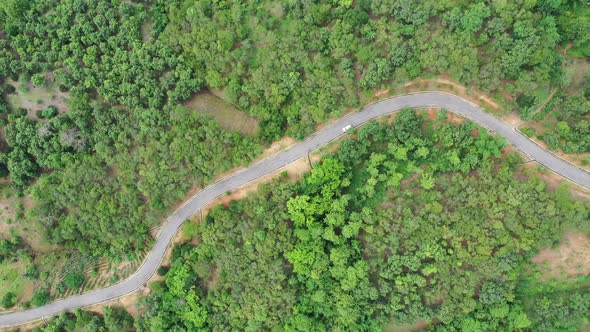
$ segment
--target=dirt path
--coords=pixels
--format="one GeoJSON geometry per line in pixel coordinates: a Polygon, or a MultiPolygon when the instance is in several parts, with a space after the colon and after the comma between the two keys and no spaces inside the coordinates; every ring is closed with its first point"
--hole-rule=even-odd
{"type": "Polygon", "coordinates": [[[531,114],[531,118],[536,114],[539,112],[551,101],[558,90],[557,86],[556,88],[554,88],[550,94],[546,99],[546,100],[539,105],[531,114]]]}

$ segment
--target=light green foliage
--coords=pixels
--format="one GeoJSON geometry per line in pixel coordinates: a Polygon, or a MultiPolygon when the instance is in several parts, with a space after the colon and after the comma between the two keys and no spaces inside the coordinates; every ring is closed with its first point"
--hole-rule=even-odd
{"type": "Polygon", "coordinates": [[[582,226],[587,221],[588,207],[571,199],[563,190],[553,193],[547,192],[542,182],[534,177],[524,181],[515,180],[517,157],[510,157],[505,161],[497,159],[501,142],[481,131],[476,136],[472,124],[450,125],[441,117],[432,125],[433,131],[419,130],[403,141],[397,136],[408,127],[422,128],[420,117],[410,110],[390,127],[374,122],[359,129],[358,138],[345,140],[338,151],[328,156],[297,184],[284,183],[284,178],[261,187],[258,194],[216,209],[199,226],[198,247],[188,243],[175,248],[172,268],[165,278],[168,286],[165,293],[150,296],[146,301],[148,312],[138,320],[142,329],[169,327],[166,322],[190,322],[181,312],[162,314],[169,297],[180,297],[187,303],[193,300],[192,289],[202,290],[196,316],[204,329],[270,330],[283,328],[292,331],[358,329],[381,330],[392,320],[401,324],[424,320],[431,322],[433,331],[493,331],[543,328],[547,324],[575,324],[588,315],[583,310],[571,315],[571,322],[557,323],[559,319],[530,305],[521,294],[520,278],[528,273],[526,258],[538,249],[559,239],[561,229],[582,226]],[[400,179],[394,187],[388,183],[390,173],[399,174],[400,179]],[[394,157],[401,146],[407,151],[405,160],[394,157]],[[460,160],[460,164],[448,163],[449,151],[460,160]],[[367,191],[367,179],[374,179],[371,192],[367,191]]]}
{"type": "MultiPolygon", "coordinates": [[[[120,258],[144,248],[152,240],[148,230],[195,185],[203,186],[219,174],[250,161],[261,152],[261,144],[288,134],[299,139],[311,134],[315,125],[359,103],[382,85],[403,83],[419,76],[447,74],[453,79],[492,94],[510,93],[521,116],[530,116],[545,91],[564,82],[560,45],[574,44],[572,51],[582,55],[588,47],[588,2],[556,1],[451,2],[427,1],[302,1],[244,2],[209,1],[7,0],[0,3],[0,78],[21,82],[19,90],[29,89],[25,81],[41,87],[47,76],[69,94],[67,113],[45,109],[38,119],[28,118],[28,110],[11,108],[4,100],[0,100],[0,121],[5,133],[0,154],[0,175],[7,176],[21,193],[29,192],[36,202],[30,216],[43,222],[52,243],[91,254],[120,258]],[[179,106],[196,92],[209,88],[218,89],[234,105],[247,112],[259,122],[258,134],[248,137],[224,130],[213,121],[179,106]]],[[[204,230],[202,235],[213,243],[198,253],[201,263],[214,256],[229,260],[230,253],[210,248],[224,245],[235,250],[247,250],[265,263],[272,262],[276,275],[269,279],[284,290],[289,279],[291,292],[271,292],[251,305],[227,300],[233,285],[248,282],[223,274],[224,287],[213,311],[200,287],[175,285],[191,296],[182,300],[191,305],[154,306],[146,325],[153,329],[192,328],[221,324],[237,330],[267,330],[275,326],[306,330],[345,327],[360,323],[363,330],[376,328],[366,318],[384,308],[372,305],[377,297],[393,311],[406,310],[397,320],[436,316],[446,323],[453,321],[455,328],[485,329],[495,325],[477,320],[455,321],[457,306],[433,305],[421,316],[416,290],[431,282],[443,269],[424,268],[428,275],[413,274],[390,280],[398,288],[393,299],[382,298],[387,292],[366,279],[376,280],[375,266],[363,263],[361,237],[375,230],[373,217],[385,200],[402,201],[423,191],[425,210],[443,216],[442,203],[435,200],[445,172],[485,172],[499,155],[501,142],[469,124],[457,126],[437,122],[434,132],[423,132],[423,121],[414,111],[402,111],[391,128],[373,123],[358,133],[359,141],[344,141],[338,153],[325,161],[309,176],[289,199],[282,197],[280,214],[267,205],[265,218],[275,221],[271,228],[259,215],[250,216],[254,233],[222,230],[247,237],[227,243],[204,230]],[[291,236],[273,244],[282,249],[268,250],[265,246],[288,213],[294,226],[291,236]],[[182,312],[189,312],[196,321],[166,321],[182,312]],[[277,251],[295,272],[286,276],[277,251]],[[227,320],[222,310],[233,312],[227,320]],[[282,302],[280,310],[268,309],[282,302]]],[[[554,104],[562,123],[542,137],[551,147],[570,152],[590,151],[590,104],[586,87],[578,95],[566,96],[554,104]]],[[[424,224],[425,215],[406,220],[413,210],[388,212],[407,223],[406,230],[431,227],[424,224]]],[[[404,258],[386,269],[420,271],[421,261],[404,258]]],[[[512,304],[495,309],[493,316],[521,317],[521,311],[512,304]]],[[[458,249],[450,265],[469,269],[468,256],[458,249]]],[[[230,271],[253,270],[252,280],[266,272],[234,261],[230,271]]],[[[484,245],[472,250],[487,258],[504,249],[484,245]]],[[[478,303],[473,297],[461,303],[461,312],[472,312],[478,303]]],[[[214,217],[233,225],[234,213],[218,212],[214,217]]],[[[520,250],[531,251],[537,238],[517,243],[520,250]]],[[[520,230],[517,220],[504,221],[513,233],[520,230]]],[[[438,294],[430,294],[424,304],[438,302],[438,294]]],[[[34,304],[42,303],[50,295],[43,293],[34,304]]],[[[96,318],[82,317],[92,327],[96,318]]],[[[254,287],[243,292],[253,298],[254,287]]],[[[516,194],[507,201],[520,202],[516,194]]],[[[469,216],[477,221],[486,216],[469,216]]],[[[483,242],[483,235],[471,241],[483,242]]]]}

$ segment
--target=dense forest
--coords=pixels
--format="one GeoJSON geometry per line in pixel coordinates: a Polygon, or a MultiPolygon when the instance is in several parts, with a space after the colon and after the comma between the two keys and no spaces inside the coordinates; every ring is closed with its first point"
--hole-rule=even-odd
{"type": "MultiPolygon", "coordinates": [[[[527,120],[551,89],[568,86],[564,57],[590,57],[590,4],[589,0],[445,1],[376,0],[266,1],[156,0],[146,1],[86,0],[0,0],[0,176],[7,179],[21,196],[30,197],[35,203],[22,215],[42,225],[50,242],[71,251],[117,259],[133,257],[151,244],[150,228],[159,224],[166,213],[194,187],[206,185],[221,173],[254,160],[268,143],[287,134],[300,140],[313,132],[316,125],[369,101],[377,90],[402,84],[416,78],[445,74],[454,80],[506,101],[506,105],[527,120]],[[186,107],[184,102],[199,91],[214,91],[232,104],[260,121],[258,133],[250,136],[223,129],[216,121],[186,107]],[[37,97],[32,106],[13,102],[26,94],[52,88],[68,98],[63,104],[37,97]]],[[[276,252],[286,252],[290,245],[300,248],[286,256],[295,273],[288,283],[296,289],[305,283],[308,296],[298,294],[292,302],[298,314],[261,317],[259,327],[281,324],[319,326],[329,320],[337,326],[366,323],[367,317],[394,317],[396,321],[435,318],[450,324],[458,308],[476,310],[474,303],[439,302],[445,292],[427,295],[419,292],[410,296],[427,298],[423,316],[397,308],[404,304],[387,302],[393,291],[378,288],[378,258],[367,256],[362,264],[357,236],[368,213],[378,207],[385,187],[396,187],[411,174],[420,173],[416,181],[427,192],[450,181],[442,173],[487,170],[493,178],[498,170],[483,161],[498,153],[497,141],[482,133],[473,139],[466,128],[442,126],[423,138],[418,127],[400,128],[413,145],[382,150],[369,144],[391,138],[383,128],[367,135],[366,151],[375,151],[370,175],[350,174],[350,185],[332,183],[333,190],[326,199],[338,198],[342,214],[350,204],[358,219],[346,230],[350,236],[340,242],[340,224],[327,235],[333,243],[355,249],[342,251],[343,260],[358,262],[357,272],[343,272],[343,266],[330,274],[335,286],[348,282],[368,293],[343,295],[336,289],[324,288],[323,271],[331,268],[325,256],[316,268],[297,255],[320,250],[309,243],[318,229],[308,229],[306,206],[318,192],[288,186],[298,198],[288,210],[303,223],[294,222],[293,242],[276,243],[276,252]],[[342,302],[309,313],[309,305],[323,296],[342,302]],[[362,309],[377,300],[389,309],[374,308],[360,315],[345,305],[346,300],[362,309]]],[[[589,152],[590,81],[586,80],[577,92],[559,93],[546,107],[560,123],[543,136],[551,147],[569,152],[589,152]]],[[[345,142],[335,160],[326,160],[326,171],[343,176],[366,153],[345,142]]],[[[1,237],[13,260],[37,254],[28,249],[27,239],[1,237]]],[[[202,322],[225,321],[209,308],[202,322]]],[[[45,289],[33,304],[41,304],[49,300],[45,289]]],[[[531,226],[536,242],[547,234],[531,226]]],[[[432,288],[426,274],[422,281],[408,280],[406,284],[425,283],[432,288]]],[[[418,125],[415,115],[403,113],[410,124],[418,125]]],[[[402,261],[390,271],[409,271],[402,261]]],[[[318,206],[313,218],[329,213],[318,206]]],[[[478,182],[472,185],[485,192],[487,186],[478,182]]],[[[382,248],[397,246],[395,241],[381,244],[382,248]]],[[[391,212],[397,220],[407,212],[391,212]]],[[[325,180],[319,178],[314,186],[322,187],[325,180]]],[[[195,299],[206,295],[195,289],[195,299]]],[[[138,324],[151,324],[148,316],[138,324]]],[[[394,201],[405,204],[402,195],[394,201]]],[[[292,294],[286,291],[277,301],[292,294]]]]}
{"type": "MultiPolygon", "coordinates": [[[[373,122],[359,130],[354,137],[342,141],[337,152],[325,155],[299,183],[293,183],[285,176],[260,187],[258,192],[243,200],[217,207],[196,227],[195,238],[174,248],[171,265],[158,271],[164,278],[151,284],[152,293],[141,302],[141,314],[135,319],[134,330],[141,331],[243,330],[248,331],[322,331],[331,330],[380,331],[388,327],[424,321],[434,331],[574,331],[590,318],[590,291],[565,283],[558,290],[537,281],[530,273],[530,258],[542,247],[559,242],[563,230],[574,228],[588,232],[589,205],[574,200],[563,190],[549,191],[545,182],[523,168],[518,154],[501,155],[502,142],[469,123],[450,125],[443,110],[435,122],[426,122],[413,111],[406,110],[390,125],[373,122]]],[[[44,331],[59,330],[72,331],[83,322],[106,322],[113,312],[104,317],[79,313],[54,319],[44,331]]],[[[99,331],[94,325],[86,331],[99,331]]]]}
{"type": "MultiPolygon", "coordinates": [[[[71,96],[65,113],[42,112],[40,119],[28,118],[26,110],[14,109],[8,114],[5,135],[9,148],[1,157],[14,185],[24,189],[33,179],[39,178],[28,191],[39,202],[34,212],[47,228],[49,235],[55,242],[84,251],[100,254],[121,255],[142,247],[148,238],[148,228],[160,221],[160,211],[180,200],[193,185],[206,183],[219,173],[252,159],[260,150],[255,142],[236,133],[225,132],[215,123],[183,108],[178,102],[202,87],[202,83],[179,55],[159,41],[142,42],[140,26],[148,17],[149,10],[143,6],[107,1],[19,1],[15,4],[3,1],[5,28],[11,51],[3,60],[0,75],[18,80],[30,79],[33,85],[44,85],[44,71],[50,70],[60,89],[69,90],[71,96]]],[[[155,4],[149,8],[155,15],[166,6],[155,4]]],[[[157,35],[160,29],[155,23],[151,34],[157,35]]]]}
{"type": "Polygon", "coordinates": [[[252,5],[239,2],[213,2],[188,0],[170,10],[170,24],[161,36],[170,46],[180,45],[194,69],[205,74],[206,85],[213,88],[224,88],[228,98],[240,107],[269,122],[265,128],[266,136],[280,135],[286,123],[292,136],[301,137],[312,131],[311,124],[320,123],[332,114],[341,112],[343,105],[357,105],[360,91],[367,91],[384,83],[401,84],[419,76],[446,73],[459,82],[473,84],[492,95],[508,95],[513,101],[513,106],[522,116],[527,117],[550,87],[566,84],[560,47],[571,47],[583,56],[590,56],[590,12],[588,1],[408,1],[329,1],[307,2],[300,1],[268,2],[252,5]]]}
{"type": "MultiPolygon", "coordinates": [[[[313,125],[341,112],[345,106],[357,106],[363,93],[384,82],[403,82],[424,74],[448,73],[459,82],[472,83],[491,93],[506,91],[517,100],[534,101],[532,93],[558,84],[563,76],[558,46],[571,42],[582,50],[590,41],[587,16],[577,16],[588,3],[554,1],[495,3],[394,2],[368,1],[258,3],[254,2],[166,1],[136,2],[64,0],[40,1],[9,0],[0,5],[1,40],[0,77],[42,86],[51,80],[70,95],[67,110],[46,109],[33,119],[25,110],[3,105],[6,143],[1,159],[4,171],[15,185],[24,189],[34,182],[30,191],[39,203],[35,212],[44,223],[54,242],[102,255],[107,247],[113,255],[131,252],[147,239],[147,229],[159,219],[158,211],[175,203],[192,185],[205,183],[218,173],[249,161],[260,151],[259,144],[287,133],[300,138],[313,131],[313,125]],[[222,89],[228,100],[262,121],[258,137],[250,138],[223,131],[207,119],[183,111],[179,103],[203,88],[222,89]]],[[[4,94],[16,93],[13,85],[5,83],[4,94]]]]}

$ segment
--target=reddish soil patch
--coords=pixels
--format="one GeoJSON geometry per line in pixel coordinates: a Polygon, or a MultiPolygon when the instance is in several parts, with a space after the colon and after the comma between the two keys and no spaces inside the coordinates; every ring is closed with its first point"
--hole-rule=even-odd
{"type": "Polygon", "coordinates": [[[502,107],[488,95],[472,87],[466,87],[450,80],[443,75],[442,77],[431,79],[419,79],[411,81],[405,84],[404,87],[408,92],[412,92],[427,89],[435,89],[450,92],[477,103],[483,102],[489,107],[496,111],[500,110],[502,107]]]}
{"type": "Polygon", "coordinates": [[[386,96],[388,96],[390,92],[390,89],[384,89],[386,90],[381,90],[374,93],[373,97],[376,98],[380,98],[386,96]]]}
{"type": "Polygon", "coordinates": [[[503,116],[503,120],[504,120],[511,125],[515,127],[516,127],[523,123],[523,121],[518,115],[516,112],[513,111],[508,113],[503,116]]]}
{"type": "Polygon", "coordinates": [[[391,323],[385,330],[387,332],[406,332],[421,331],[425,331],[429,328],[430,324],[430,322],[423,320],[418,320],[412,325],[408,324],[400,325],[396,325],[395,323],[391,323]]]}
{"type": "Polygon", "coordinates": [[[590,273],[590,238],[584,233],[574,231],[566,233],[565,238],[559,247],[542,249],[537,256],[532,259],[533,262],[542,266],[547,266],[540,269],[543,271],[543,279],[551,279],[549,278],[561,279],[566,276],[586,275],[590,273]]]}

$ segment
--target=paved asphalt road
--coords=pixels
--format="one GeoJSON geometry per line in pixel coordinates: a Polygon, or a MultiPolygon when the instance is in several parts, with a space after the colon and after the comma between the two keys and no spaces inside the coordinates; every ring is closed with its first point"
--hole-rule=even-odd
{"type": "Polygon", "coordinates": [[[143,286],[150,278],[159,266],[162,258],[170,242],[183,222],[190,218],[209,202],[224,193],[280,168],[337,138],[343,134],[342,128],[348,125],[358,126],[374,118],[406,108],[439,107],[452,111],[481,125],[505,138],[510,143],[545,166],[576,183],[590,189],[590,177],[589,173],[560,159],[531,141],[503,121],[483,111],[480,107],[456,96],[440,92],[425,92],[390,98],[367,106],[361,110],[347,115],[332,123],[302,142],[217,182],[201,191],[192,197],[168,218],[158,234],[154,247],[148,255],[139,270],[123,282],[109,287],[70,297],[36,308],[0,315],[0,326],[11,326],[51,317],[62,311],[88,306],[110,300],[132,292],[143,286]]]}

